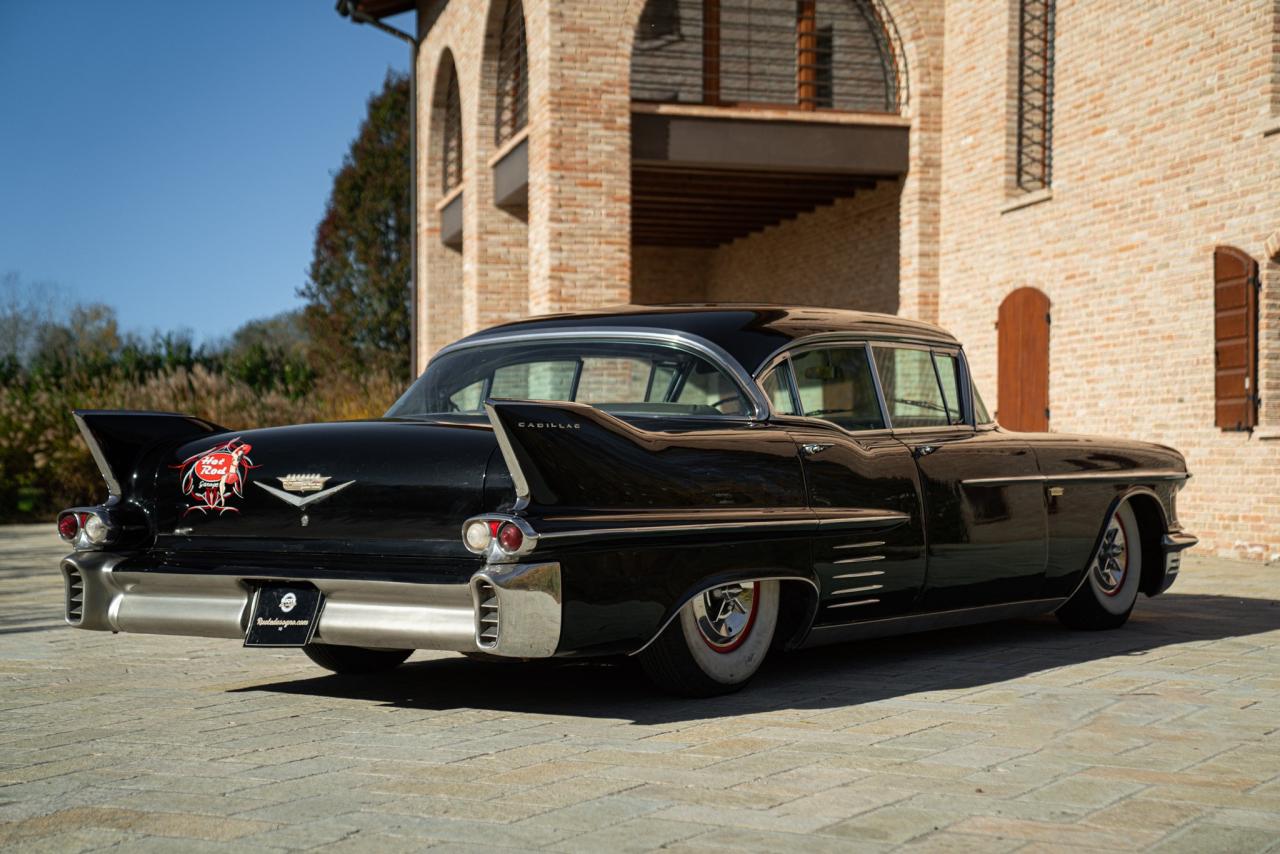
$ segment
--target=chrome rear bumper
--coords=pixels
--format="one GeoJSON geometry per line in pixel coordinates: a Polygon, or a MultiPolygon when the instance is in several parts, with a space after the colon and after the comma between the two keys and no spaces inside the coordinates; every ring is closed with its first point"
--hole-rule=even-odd
{"type": "Polygon", "coordinates": [[[561,610],[559,563],[487,565],[468,580],[453,584],[424,584],[344,578],[277,578],[257,572],[244,576],[222,572],[135,572],[116,570],[125,556],[104,552],[77,552],[63,559],[62,567],[67,593],[66,620],[75,627],[93,630],[242,639],[247,631],[254,584],[273,580],[312,584],[325,595],[314,641],[328,644],[378,648],[478,651],[513,657],[553,656],[559,642],[561,610]],[[482,580],[493,591],[482,610],[475,592],[482,580]],[[488,620],[481,625],[481,610],[488,620]]]}

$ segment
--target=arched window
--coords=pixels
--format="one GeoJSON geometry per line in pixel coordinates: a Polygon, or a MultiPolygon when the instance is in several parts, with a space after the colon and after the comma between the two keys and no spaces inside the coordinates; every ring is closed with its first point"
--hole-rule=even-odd
{"type": "Polygon", "coordinates": [[[445,75],[445,91],[443,103],[444,114],[443,141],[441,152],[442,162],[442,194],[447,195],[462,183],[463,173],[462,142],[462,124],[460,94],[455,67],[450,63],[445,75]]]}
{"type": "Polygon", "coordinates": [[[894,25],[878,0],[649,0],[641,14],[632,59],[632,96],[634,100],[731,106],[746,105],[870,112],[899,112],[905,101],[905,76],[900,72],[901,48],[894,25]]]}
{"type": "Polygon", "coordinates": [[[499,45],[498,61],[497,98],[495,141],[499,147],[512,138],[526,126],[528,113],[528,68],[524,18],[521,0],[508,0],[503,19],[499,45]]]}

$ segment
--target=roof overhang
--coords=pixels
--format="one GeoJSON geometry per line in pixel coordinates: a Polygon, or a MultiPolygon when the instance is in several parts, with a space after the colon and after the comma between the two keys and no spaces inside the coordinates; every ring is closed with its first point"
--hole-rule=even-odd
{"type": "Polygon", "coordinates": [[[894,180],[908,170],[909,121],[896,116],[788,115],[636,104],[632,116],[633,242],[643,245],[706,247],[721,245],[875,186],[878,180],[894,180]]]}
{"type": "Polygon", "coordinates": [[[350,6],[374,18],[379,19],[416,10],[417,6],[416,0],[351,0],[350,6]]]}

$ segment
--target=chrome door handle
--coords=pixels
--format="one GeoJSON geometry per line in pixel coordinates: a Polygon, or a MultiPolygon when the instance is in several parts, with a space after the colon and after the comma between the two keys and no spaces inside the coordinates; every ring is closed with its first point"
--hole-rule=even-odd
{"type": "Polygon", "coordinates": [[[923,446],[918,446],[913,449],[913,456],[917,458],[921,458],[929,455],[933,453],[938,449],[937,446],[929,445],[921,445],[923,446]]]}
{"type": "Polygon", "coordinates": [[[832,446],[832,443],[806,443],[801,446],[801,451],[807,456],[813,456],[832,446]]]}

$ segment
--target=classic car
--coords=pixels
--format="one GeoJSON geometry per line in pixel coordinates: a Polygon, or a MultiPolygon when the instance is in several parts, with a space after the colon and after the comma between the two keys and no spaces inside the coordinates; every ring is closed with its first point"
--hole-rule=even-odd
{"type": "Polygon", "coordinates": [[[634,655],[659,688],[696,697],[728,692],[748,682],[769,652],[1051,612],[1072,629],[1111,629],[1125,623],[1139,594],[1158,595],[1176,579],[1182,552],[1196,542],[1177,522],[1174,497],[1189,476],[1182,455],[1163,445],[1079,436],[1009,432],[995,423],[974,386],[961,343],[937,326],[891,316],[829,309],[731,305],[631,307],[529,319],[482,331],[443,348],[382,419],[234,431],[179,414],[79,410],[74,416],[107,484],[106,503],[61,512],[57,530],[75,549],[63,562],[67,622],[82,629],[242,639],[246,646],[299,647],[318,665],[343,674],[395,668],[417,650],[452,650],[485,659],[634,655]]]}

